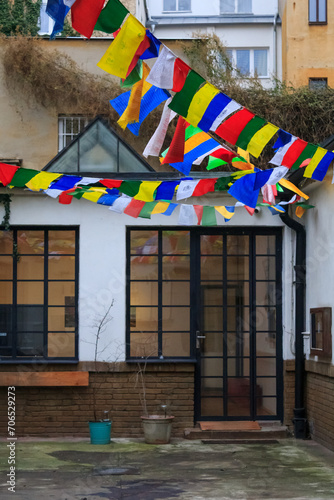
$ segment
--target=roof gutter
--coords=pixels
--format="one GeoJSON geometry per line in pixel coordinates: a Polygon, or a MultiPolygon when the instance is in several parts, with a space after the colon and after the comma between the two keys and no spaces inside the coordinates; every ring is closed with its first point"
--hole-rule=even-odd
{"type": "Polygon", "coordinates": [[[307,435],[307,424],[306,413],[304,403],[304,385],[305,371],[304,350],[303,337],[305,318],[305,300],[306,278],[306,232],[304,226],[290,217],[288,213],[280,214],[281,220],[296,233],[296,249],[295,264],[294,268],[295,272],[295,400],[294,417],[293,421],[294,425],[294,433],[296,439],[306,439],[307,435]]]}

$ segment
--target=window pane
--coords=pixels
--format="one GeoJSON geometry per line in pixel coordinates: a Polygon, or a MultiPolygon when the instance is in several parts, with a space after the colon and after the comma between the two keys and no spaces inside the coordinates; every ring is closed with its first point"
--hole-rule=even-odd
{"type": "Polygon", "coordinates": [[[236,257],[238,256],[230,257],[228,255],[227,262],[227,280],[249,280],[249,257],[236,257]]]}
{"type": "Polygon", "coordinates": [[[256,279],[259,280],[275,280],[276,274],[276,258],[274,257],[256,257],[256,279]]]}
{"type": "Polygon", "coordinates": [[[63,282],[49,282],[48,287],[48,301],[49,305],[65,305],[66,299],[68,297],[75,297],[75,282],[63,282]]]}
{"type": "Polygon", "coordinates": [[[30,304],[32,305],[37,304],[44,304],[44,282],[31,281],[33,282],[17,282],[17,304],[30,304]]]}
{"type": "Polygon", "coordinates": [[[179,6],[178,10],[181,11],[190,11],[191,9],[191,0],[179,0],[179,6]]]}
{"type": "Polygon", "coordinates": [[[223,289],[221,285],[217,284],[218,285],[202,284],[201,289],[201,297],[202,305],[205,306],[210,306],[208,305],[215,306],[222,306],[223,304],[223,289]]]}
{"type": "Polygon", "coordinates": [[[43,306],[17,306],[17,330],[23,332],[42,332],[44,323],[43,318],[43,306]]]}
{"type": "Polygon", "coordinates": [[[252,0],[237,0],[238,2],[238,13],[251,13],[252,11],[252,0]]]}
{"type": "Polygon", "coordinates": [[[256,337],[256,351],[258,356],[276,356],[276,337],[275,333],[272,332],[268,333],[269,332],[261,333],[257,332],[256,337]]]}
{"type": "Polygon", "coordinates": [[[130,356],[133,357],[147,358],[151,356],[156,358],[158,354],[158,333],[145,333],[139,332],[141,333],[131,333],[130,338],[130,356]]]}
{"type": "Polygon", "coordinates": [[[235,12],[235,1],[237,0],[220,0],[220,9],[222,13],[231,13],[235,12]]]}
{"type": "Polygon", "coordinates": [[[65,332],[63,333],[48,333],[48,357],[75,357],[75,332],[65,332]]]}
{"type": "MultiPolygon", "coordinates": [[[[201,351],[204,356],[223,356],[223,336],[222,332],[210,332],[205,334],[205,339],[201,339],[201,351]]],[[[208,361],[210,364],[211,360],[214,364],[218,363],[210,358],[208,361]]],[[[217,362],[222,363],[222,359],[217,362]]],[[[209,372],[204,374],[209,375],[209,372]]]]}
{"type": "Polygon", "coordinates": [[[222,257],[215,257],[205,256],[201,258],[201,280],[222,280],[223,274],[223,261],[222,257]]]}
{"type": "Polygon", "coordinates": [[[258,76],[268,76],[267,61],[267,51],[266,49],[263,49],[259,50],[254,50],[254,73],[258,76]]]}
{"type": "Polygon", "coordinates": [[[309,0],[309,21],[312,22],[317,22],[317,1],[319,0],[309,0]]]}
{"type": "Polygon", "coordinates": [[[276,237],[273,235],[257,235],[256,238],[256,253],[258,254],[271,255],[275,255],[276,251],[276,237]]]}
{"type": "Polygon", "coordinates": [[[130,276],[132,280],[157,279],[158,279],[158,257],[153,257],[139,256],[137,257],[131,257],[131,261],[130,276]]]}
{"type": "Polygon", "coordinates": [[[328,84],[327,78],[310,78],[309,81],[309,86],[310,90],[319,91],[326,89],[328,84]]]}
{"type": "Polygon", "coordinates": [[[75,230],[67,231],[59,231],[51,230],[48,234],[49,241],[48,242],[48,252],[51,254],[75,254],[75,230]]]}
{"type": "Polygon", "coordinates": [[[272,307],[256,307],[256,329],[260,331],[268,332],[275,332],[276,328],[276,308],[272,307]]]}
{"type": "Polygon", "coordinates": [[[12,291],[12,282],[0,282],[0,304],[12,304],[12,298],[13,300],[12,291]]]}
{"type": "Polygon", "coordinates": [[[237,68],[241,74],[246,76],[249,75],[250,71],[250,51],[248,50],[237,50],[236,52],[237,64],[237,68]]]}
{"type": "Polygon", "coordinates": [[[61,256],[63,257],[55,256],[49,256],[48,260],[49,262],[49,279],[54,279],[61,280],[66,279],[73,280],[75,277],[75,257],[69,256],[61,256]]]}
{"type": "Polygon", "coordinates": [[[185,357],[190,357],[190,334],[185,332],[181,333],[171,332],[173,333],[163,333],[163,339],[162,352],[163,356],[176,357],[184,356],[185,357]]]}
{"type": "Polygon", "coordinates": [[[158,307],[131,307],[131,329],[137,331],[158,331],[158,307]]]}
{"type": "Polygon", "coordinates": [[[211,255],[213,254],[217,255],[221,255],[223,251],[223,241],[222,236],[216,235],[201,235],[200,239],[201,245],[201,254],[203,255],[207,254],[211,255]]]}
{"type": "Polygon", "coordinates": [[[17,356],[43,356],[44,349],[43,348],[43,333],[30,332],[32,333],[17,333],[17,356]]]}
{"type": "Polygon", "coordinates": [[[275,305],[276,301],[276,284],[274,281],[270,282],[269,281],[267,282],[257,282],[256,285],[256,305],[275,305]]]}
{"type": "Polygon", "coordinates": [[[162,236],[163,240],[162,246],[163,250],[163,254],[180,254],[184,255],[186,254],[190,254],[190,235],[189,231],[164,231],[162,236]]]}
{"type": "Polygon", "coordinates": [[[216,357],[218,358],[201,358],[201,377],[223,377],[223,358],[222,358],[216,357]]]}
{"type": "Polygon", "coordinates": [[[249,356],[250,348],[249,342],[250,338],[248,333],[241,331],[236,332],[231,332],[227,333],[227,352],[228,356],[249,356]]]}
{"type": "Polygon", "coordinates": [[[190,308],[178,307],[164,307],[162,312],[163,318],[163,331],[190,331],[190,308]]]}
{"type": "Polygon", "coordinates": [[[147,255],[154,254],[158,253],[158,231],[131,231],[130,235],[131,239],[131,254],[147,255]]]}
{"type": "Polygon", "coordinates": [[[163,279],[174,280],[190,280],[190,258],[184,256],[176,257],[170,256],[172,257],[163,257],[163,279]]]}
{"type": "Polygon", "coordinates": [[[13,259],[11,255],[10,257],[4,256],[0,256],[0,279],[12,279],[13,275],[13,259]]]}
{"type": "MultiPolygon", "coordinates": [[[[2,305],[1,303],[0,308],[0,333],[7,333],[7,334],[11,331],[12,319],[12,307],[8,305],[2,305]]],[[[3,338],[7,337],[3,334],[3,338]]]]}
{"type": "Polygon", "coordinates": [[[75,325],[73,319],[75,309],[72,305],[68,307],[48,307],[48,331],[58,331],[60,332],[68,330],[74,330],[75,325]]]}
{"type": "Polygon", "coordinates": [[[220,307],[204,307],[203,310],[203,332],[208,331],[223,331],[223,309],[220,307]]]}
{"type": "Polygon", "coordinates": [[[235,283],[229,283],[227,287],[227,306],[238,306],[240,307],[245,305],[249,305],[249,282],[239,282],[235,283]]]}
{"type": "Polygon", "coordinates": [[[163,10],[166,11],[175,11],[176,9],[176,0],[164,0],[163,5],[163,10]]]}
{"type": "Polygon", "coordinates": [[[12,254],[13,252],[13,235],[12,231],[0,231],[0,254],[12,254]]]}
{"type": "Polygon", "coordinates": [[[163,305],[190,305],[190,284],[187,282],[164,282],[163,285],[162,301],[163,305]]]}
{"type": "Polygon", "coordinates": [[[20,281],[22,279],[27,280],[40,280],[44,279],[44,257],[40,256],[21,256],[17,264],[17,276],[20,281]]]}
{"type": "Polygon", "coordinates": [[[158,282],[152,282],[146,281],[148,282],[132,282],[130,286],[131,288],[131,299],[130,297],[131,306],[142,305],[158,305],[158,282]]]}
{"type": "Polygon", "coordinates": [[[257,415],[260,416],[272,415],[276,415],[277,411],[277,401],[276,397],[267,397],[263,398],[258,396],[257,401],[257,415]]]}
{"type": "MultiPolygon", "coordinates": [[[[269,357],[267,358],[258,358],[257,360],[256,369],[256,373],[258,377],[265,376],[270,376],[275,377],[276,375],[276,357],[269,357]]],[[[271,394],[269,395],[275,395],[276,393],[276,385],[275,387],[275,391],[271,394]]],[[[275,380],[275,385],[276,383],[276,378],[275,380]]]]}
{"type": "Polygon", "coordinates": [[[328,0],[319,0],[319,17],[318,21],[321,22],[326,22],[327,18],[326,17],[326,1],[328,0]]]}
{"type": "MultiPolygon", "coordinates": [[[[203,417],[206,416],[210,417],[217,416],[224,416],[223,399],[222,397],[202,397],[201,400],[201,414],[203,417]]],[[[209,381],[214,379],[208,379],[208,381],[209,381]]]]}
{"type": "Polygon", "coordinates": [[[230,255],[249,255],[249,236],[241,235],[228,235],[227,238],[227,253],[230,255]]]}
{"type": "Polygon", "coordinates": [[[17,248],[19,254],[43,254],[44,250],[44,231],[28,230],[24,230],[20,231],[17,231],[17,248]]]}

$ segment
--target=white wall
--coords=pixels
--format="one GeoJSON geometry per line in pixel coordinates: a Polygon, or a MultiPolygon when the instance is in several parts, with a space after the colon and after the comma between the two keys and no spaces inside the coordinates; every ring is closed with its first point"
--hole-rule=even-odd
{"type": "MultiPolygon", "coordinates": [[[[96,320],[101,319],[113,298],[115,302],[111,312],[112,319],[108,325],[105,337],[106,349],[101,360],[125,360],[125,287],[126,283],[125,266],[126,244],[126,225],[176,225],[178,220],[178,207],[171,217],[160,215],[152,216],[151,220],[135,219],[129,216],[116,214],[106,207],[92,203],[86,200],[73,200],[72,205],[62,205],[44,195],[23,193],[13,196],[11,211],[11,225],[78,225],[80,237],[79,258],[80,273],[79,278],[79,359],[89,361],[94,359],[94,347],[88,342],[93,342],[96,320]]],[[[284,227],[283,246],[283,296],[284,300],[283,313],[284,360],[292,358],[291,345],[291,332],[293,325],[291,317],[294,306],[292,287],[293,261],[290,230],[284,227]]],[[[279,216],[272,216],[269,210],[262,208],[259,214],[252,217],[242,208],[236,208],[236,214],[226,227],[239,226],[282,226],[279,216]]],[[[219,204],[231,205],[235,201],[222,195],[219,199],[219,204]]],[[[217,204],[212,198],[203,199],[199,202],[210,204],[217,204]]],[[[217,215],[218,224],[225,226],[224,219],[217,215]]],[[[0,207],[0,218],[3,218],[3,208],[0,207]]]]}
{"type": "MultiPolygon", "coordinates": [[[[182,13],[182,11],[179,15],[214,16],[220,15],[220,0],[209,0],[205,2],[202,0],[191,0],[191,14],[182,13]]],[[[277,11],[277,0],[253,0],[252,4],[252,8],[253,14],[260,15],[274,15],[277,11]]],[[[161,16],[163,12],[163,0],[147,0],[150,11],[151,16],[161,16]]]]}

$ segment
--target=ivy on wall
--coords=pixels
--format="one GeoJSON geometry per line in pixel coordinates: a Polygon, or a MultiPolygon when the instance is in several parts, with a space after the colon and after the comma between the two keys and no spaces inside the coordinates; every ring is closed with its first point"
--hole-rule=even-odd
{"type": "Polygon", "coordinates": [[[43,0],[0,0],[0,33],[6,36],[10,36],[18,34],[36,36],[39,30],[39,21],[41,2],[43,0]]]}

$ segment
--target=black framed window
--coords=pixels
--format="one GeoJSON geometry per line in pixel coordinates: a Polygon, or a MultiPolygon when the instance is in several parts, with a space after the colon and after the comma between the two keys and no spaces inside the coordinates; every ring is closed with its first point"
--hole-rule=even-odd
{"type": "Polygon", "coordinates": [[[78,360],[78,337],[77,333],[78,317],[78,229],[74,227],[30,227],[15,227],[8,231],[0,230],[0,358],[2,362],[10,361],[51,360],[78,360]]]}
{"type": "Polygon", "coordinates": [[[326,358],[331,359],[332,355],[332,335],[331,331],[332,327],[332,311],[331,307],[324,307],[320,308],[316,308],[310,309],[311,323],[311,356],[317,356],[321,358],[326,358]]]}
{"type": "Polygon", "coordinates": [[[309,24],[327,24],[327,0],[309,0],[309,24]]]}

